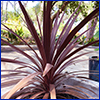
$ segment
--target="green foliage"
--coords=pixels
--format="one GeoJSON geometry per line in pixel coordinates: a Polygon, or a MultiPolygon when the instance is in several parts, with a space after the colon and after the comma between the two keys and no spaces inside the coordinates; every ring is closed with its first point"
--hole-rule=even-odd
{"type": "MultiPolygon", "coordinates": [[[[89,43],[98,39],[99,39],[99,31],[97,31],[95,35],[90,39],[88,40],[90,41],[85,42],[85,44],[89,43]]],[[[99,43],[95,43],[97,44],[93,44],[93,46],[99,46],[99,43]]]]}
{"type": "Polygon", "coordinates": [[[99,39],[99,31],[97,31],[95,35],[93,37],[97,39],[99,39]]]}
{"type": "Polygon", "coordinates": [[[13,44],[14,42],[18,40],[16,36],[9,32],[7,33],[8,35],[7,39],[9,43],[13,44]]]}
{"type": "MultiPolygon", "coordinates": [[[[86,42],[86,37],[87,36],[83,35],[75,42],[79,42],[79,44],[84,44],[85,45],[92,42],[97,40],[98,38],[99,40],[99,31],[97,31],[95,35],[90,39],[87,41],[86,42]]],[[[73,40],[77,38],[79,35],[78,33],[78,35],[76,34],[73,38],[73,40]]],[[[93,46],[98,46],[99,44],[100,43],[97,43],[93,44],[93,46]]]]}
{"type": "Polygon", "coordinates": [[[93,7],[96,8],[100,7],[99,6],[99,1],[92,1],[92,5],[94,3],[93,7]]]}
{"type": "Polygon", "coordinates": [[[60,35],[57,35],[55,41],[57,41],[60,35]]]}
{"type": "Polygon", "coordinates": [[[14,19],[19,20],[20,16],[17,12],[8,11],[8,13],[7,11],[8,15],[7,13],[8,19],[16,20],[14,19]]]}
{"type": "MultiPolygon", "coordinates": [[[[93,37],[87,41],[86,42],[86,38],[83,38],[85,39],[81,41],[83,41],[82,44],[87,44],[97,40],[98,39],[96,39],[93,37]]],[[[99,44],[100,43],[96,43],[91,46],[98,46],[99,44]]]]}
{"type": "MultiPolygon", "coordinates": [[[[20,42],[20,41],[17,36],[16,36],[10,32],[8,31],[1,30],[2,34],[1,32],[1,38],[5,39],[11,44],[19,44],[20,42]]],[[[15,31],[16,34],[23,38],[23,34],[24,35],[22,27],[20,29],[16,30],[15,31]]]]}
{"type": "MultiPolygon", "coordinates": [[[[99,32],[98,30],[94,36],[94,38],[99,39],[99,32]]],[[[94,50],[97,51],[100,49],[98,48],[96,49],[94,50]]],[[[99,45],[99,44],[98,43],[98,45],[99,45]]]]}
{"type": "Polygon", "coordinates": [[[23,37],[24,33],[23,32],[22,26],[19,30],[15,30],[15,33],[21,37],[23,37]]]}
{"type": "MultiPolygon", "coordinates": [[[[82,10],[81,11],[81,13],[85,18],[88,14],[88,5],[85,4],[84,1],[83,1],[78,11],[82,10]]],[[[77,6],[78,8],[78,6],[80,2],[81,1],[70,1],[70,4],[69,2],[68,6],[70,9],[70,13],[72,14],[76,8],[77,6]]],[[[66,13],[68,13],[67,11],[66,13]]],[[[64,1],[63,0],[63,2],[64,2],[64,1]]]]}
{"type": "Polygon", "coordinates": [[[98,48],[96,49],[94,50],[97,51],[100,49],[98,48]]]}

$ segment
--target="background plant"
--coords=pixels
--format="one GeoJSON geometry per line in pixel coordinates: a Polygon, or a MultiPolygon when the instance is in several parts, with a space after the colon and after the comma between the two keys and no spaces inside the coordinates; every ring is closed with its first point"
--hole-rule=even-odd
{"type": "MultiPolygon", "coordinates": [[[[11,33],[12,32],[2,30],[1,34],[1,38],[2,38],[6,39],[9,43],[13,44],[17,43],[18,44],[21,42],[18,37],[11,33]]],[[[23,34],[24,35],[22,27],[20,29],[16,29],[14,32],[18,35],[23,38],[23,34]]]]}
{"type": "Polygon", "coordinates": [[[94,41],[87,44],[73,51],[72,50],[78,43],[75,42],[86,32],[92,28],[92,27],[86,30],[82,33],[75,39],[72,41],[73,38],[78,31],[89,21],[98,14],[99,10],[99,8],[98,8],[93,11],[86,17],[70,32],[71,29],[76,19],[80,12],[78,10],[80,6],[80,4],[78,7],[70,17],[63,28],[61,33],[57,41],[55,41],[56,35],[60,24],[65,13],[64,11],[59,21],[59,12],[58,10],[56,18],[54,22],[54,23],[51,24],[51,11],[53,2],[51,1],[44,2],[43,9],[43,30],[41,30],[37,14],[36,15],[38,25],[41,36],[41,41],[38,35],[35,26],[32,21],[21,2],[22,1],[18,1],[21,9],[23,13],[27,27],[35,41],[40,53],[41,57],[38,56],[38,55],[31,46],[12,30],[2,23],[3,26],[10,32],[16,36],[22,41],[33,51],[34,55],[34,57],[31,56],[13,45],[3,39],[1,39],[1,41],[8,45],[24,56],[28,58],[33,64],[30,64],[26,62],[15,59],[1,58],[2,63],[3,62],[8,62],[18,64],[22,65],[21,66],[14,70],[2,70],[2,73],[6,71],[11,73],[7,74],[3,74],[1,77],[5,79],[2,79],[1,87],[5,87],[4,85],[7,81],[7,86],[14,85],[15,83],[15,86],[8,92],[2,96],[2,99],[28,99],[26,98],[32,99],[41,98],[46,99],[51,98],[49,99],[68,98],[65,94],[74,96],[78,98],[85,99],[94,98],[87,93],[81,90],[81,88],[84,88],[90,91],[96,95],[93,90],[89,90],[88,88],[78,86],[74,86],[63,84],[63,81],[73,77],[83,80],[87,78],[78,77],[79,74],[75,75],[75,73],[63,73],[63,70],[73,63],[78,62],[80,61],[76,59],[81,56],[92,52],[87,52],[83,54],[78,54],[80,55],[72,57],[78,52],[87,47],[95,43],[99,42],[99,40],[94,41]],[[24,71],[23,68],[27,68],[27,67],[33,70],[33,72],[32,73],[28,71],[24,71]],[[16,82],[14,81],[16,78],[16,82]],[[23,76],[24,78],[20,77],[23,76]],[[11,80],[8,79],[11,78],[11,80]]]}
{"type": "MultiPolygon", "coordinates": [[[[11,25],[11,29],[12,28],[15,29],[16,25],[20,27],[23,27],[24,37],[24,38],[28,38],[27,39],[31,37],[31,34],[30,36],[29,32],[25,26],[21,17],[23,17],[23,15],[21,11],[17,5],[17,1],[1,1],[1,21],[7,25],[7,21],[10,28],[11,25]],[[9,8],[9,4],[12,8],[13,6],[12,11],[9,11],[8,6],[9,8]],[[12,26],[9,21],[13,22],[12,26]]],[[[79,3],[79,1],[53,1],[53,5],[52,10],[51,20],[53,20],[52,22],[54,21],[56,17],[55,15],[57,14],[57,10],[61,11],[59,13],[59,17],[66,7],[67,3],[68,5],[68,10],[65,11],[66,16],[64,16],[63,20],[62,18],[62,23],[60,25],[59,30],[57,34],[59,35],[61,32],[63,28],[65,23],[66,23],[66,18],[67,20],[72,13],[73,13],[74,9],[78,7],[79,3]]],[[[35,12],[35,8],[37,12],[38,16],[39,15],[38,19],[39,17],[40,24],[42,28],[43,14],[42,15],[43,10],[42,9],[43,1],[38,1],[36,5],[32,7],[28,7],[28,4],[32,1],[22,1],[29,14],[30,15],[32,20],[34,23],[34,25],[37,26],[36,28],[38,33],[39,33],[40,36],[40,32],[38,30],[38,26],[36,19],[35,12]],[[32,12],[34,13],[31,13],[32,12]]],[[[96,8],[99,7],[99,1],[82,1],[81,5],[80,6],[79,10],[81,10],[81,11],[78,17],[76,18],[75,25],[73,25],[73,29],[80,21],[81,20],[86,16],[87,16],[87,14],[96,8]]],[[[85,33],[86,34],[86,39],[91,38],[89,37],[93,35],[91,35],[87,36],[89,34],[87,33],[91,34],[95,34],[96,32],[99,28],[99,23],[98,25],[99,20],[98,20],[95,27],[93,28],[95,28],[95,32],[90,32],[88,32],[92,30],[90,30],[85,33]]],[[[88,22],[87,24],[88,28],[92,26],[89,23],[88,22]]],[[[82,30],[85,30],[83,29],[79,30],[83,32],[82,30]]],[[[33,4],[35,3],[33,0],[33,4]]],[[[92,22],[94,23],[93,20],[92,22]]]]}

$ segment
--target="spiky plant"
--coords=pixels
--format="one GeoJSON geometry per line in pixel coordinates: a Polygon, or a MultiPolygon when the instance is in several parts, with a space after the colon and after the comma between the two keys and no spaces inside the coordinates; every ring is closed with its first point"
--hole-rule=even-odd
{"type": "Polygon", "coordinates": [[[75,42],[86,32],[92,28],[92,27],[86,30],[82,33],[75,39],[73,41],[73,38],[78,31],[88,22],[96,16],[98,15],[99,9],[100,8],[98,8],[92,12],[83,20],[70,32],[72,26],[80,12],[76,13],[78,10],[80,6],[78,7],[68,20],[63,29],[57,41],[55,41],[56,36],[58,29],[63,17],[65,12],[64,11],[59,21],[58,19],[59,17],[59,11],[53,24],[55,25],[51,25],[51,17],[52,1],[44,1],[43,10],[43,31],[42,31],[39,23],[38,16],[36,15],[39,28],[41,36],[43,33],[42,39],[40,40],[37,33],[32,21],[24,7],[21,2],[22,1],[18,1],[21,9],[24,15],[26,24],[31,34],[35,41],[41,56],[40,58],[33,48],[29,45],[19,36],[6,26],[2,24],[7,30],[16,36],[24,42],[34,53],[34,58],[28,54],[11,44],[2,39],[0,40],[11,47],[21,54],[29,59],[35,66],[26,62],[23,61],[23,62],[16,59],[1,58],[1,62],[6,62],[18,64],[22,66],[14,70],[2,70],[2,72],[7,71],[11,73],[9,74],[4,74],[0,77],[4,78],[2,81],[1,85],[2,87],[6,80],[6,82],[8,86],[12,85],[16,85],[8,92],[2,96],[2,99],[35,99],[39,98],[46,99],[66,98],[67,100],[67,95],[71,95],[77,97],[77,98],[86,99],[93,98],[87,93],[81,90],[81,88],[84,88],[94,93],[93,90],[91,90],[82,86],[83,87],[77,88],[80,86],[63,85],[63,81],[73,77],[78,78],[78,77],[69,73],[62,73],[62,71],[74,62],[76,62],[78,57],[80,57],[91,52],[83,53],[73,57],[76,53],[89,46],[95,43],[99,42],[99,40],[92,42],[80,47],[72,52],[72,50],[78,43],[75,42]],[[23,71],[22,68],[26,68],[27,67],[33,70],[33,74],[27,71],[23,71]],[[26,76],[20,80],[15,77],[17,76],[26,76]],[[12,80],[8,80],[10,76],[12,80]],[[67,86],[67,88],[65,87],[63,86],[67,86]],[[63,88],[58,88],[61,87],[63,88]]]}

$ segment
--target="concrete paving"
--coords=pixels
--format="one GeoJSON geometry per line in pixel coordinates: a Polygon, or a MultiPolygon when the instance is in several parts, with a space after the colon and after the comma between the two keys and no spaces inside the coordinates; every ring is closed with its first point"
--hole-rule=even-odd
{"type": "MultiPolygon", "coordinates": [[[[99,51],[95,51],[93,50],[96,48],[91,47],[89,48],[87,48],[82,50],[76,54],[75,55],[75,56],[81,54],[82,54],[86,52],[93,51],[95,52],[90,53],[78,58],[80,60],[84,60],[86,61],[80,62],[80,61],[77,63],[71,65],[67,67],[64,71],[65,73],[66,71],[69,72],[83,70],[89,70],[89,61],[88,60],[91,55],[92,56],[99,56],[99,51]],[[85,60],[86,58],[87,60],[85,60]]],[[[14,51],[8,52],[4,52],[2,49],[1,56],[1,57],[5,58],[6,56],[6,58],[17,59],[21,61],[28,62],[26,63],[32,64],[29,59],[28,59],[22,55],[14,51]]],[[[2,62],[1,64],[1,68],[2,70],[7,69],[14,69],[18,67],[20,67],[20,65],[8,63],[2,62]]],[[[11,87],[7,88],[3,88],[1,91],[1,95],[2,95],[8,91],[9,91],[9,89],[13,88],[11,87]]],[[[30,50],[25,50],[25,52],[32,56],[33,58],[34,56],[34,55],[32,51],[30,50]]],[[[40,55],[38,50],[36,48],[36,52],[39,54],[37,55],[40,55]]],[[[83,75],[87,77],[88,77],[88,74],[83,75]]],[[[75,47],[74,50],[78,48],[79,47],[75,47]]],[[[25,69],[23,70],[27,70],[29,69],[25,69]]],[[[33,70],[28,70],[31,71],[33,70]]]]}
{"type": "MultiPolygon", "coordinates": [[[[76,56],[80,54],[82,54],[88,52],[93,51],[93,52],[82,56],[77,59],[78,61],[79,59],[79,62],[75,63],[74,63],[66,68],[64,71],[68,71],[69,72],[73,71],[84,70],[84,69],[87,70],[89,69],[89,65],[88,67],[89,63],[88,60],[90,56],[99,56],[99,51],[94,51],[95,48],[86,48],[82,50],[76,54],[74,55],[76,56]],[[80,60],[86,60],[81,62],[80,63],[80,60]]],[[[26,57],[19,53],[15,51],[7,52],[3,52],[2,50],[1,55],[1,57],[15,59],[26,62],[30,64],[31,64],[30,60],[26,58],[26,57]]],[[[4,63],[0,63],[2,64],[1,69],[14,69],[20,65],[13,64],[11,63],[7,63],[3,62],[4,63]]],[[[26,50],[23,52],[25,52],[31,56],[34,57],[34,55],[32,51],[30,50],[26,50]]],[[[35,50],[40,57],[39,51],[35,48],[37,50],[35,50]]],[[[74,47],[74,50],[78,48],[77,46],[75,49],[74,47]]],[[[7,48],[6,51],[8,50],[7,48]]]]}

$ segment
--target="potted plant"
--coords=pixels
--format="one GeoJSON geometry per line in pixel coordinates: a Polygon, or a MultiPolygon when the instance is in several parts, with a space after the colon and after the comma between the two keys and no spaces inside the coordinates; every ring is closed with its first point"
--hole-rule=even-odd
{"type": "Polygon", "coordinates": [[[76,53],[89,46],[95,43],[99,42],[99,40],[89,43],[73,51],[72,51],[74,47],[79,43],[75,43],[80,37],[81,36],[90,29],[90,28],[86,30],[82,33],[75,39],[72,41],[73,38],[78,31],[89,21],[94,17],[98,15],[99,9],[100,8],[98,8],[92,12],[86,17],[70,32],[70,30],[72,26],[80,12],[80,10],[78,13],[78,10],[80,6],[79,4],[78,8],[75,11],[71,16],[65,25],[57,41],[55,41],[57,32],[65,12],[64,11],[59,21],[59,10],[58,12],[55,20],[54,25],[51,25],[51,17],[52,1],[44,1],[43,10],[43,32],[42,31],[39,23],[38,16],[36,15],[39,28],[41,34],[43,33],[43,36],[41,36],[42,39],[40,40],[37,33],[32,21],[24,7],[20,0],[19,2],[18,0],[21,9],[24,15],[26,24],[31,34],[35,41],[41,56],[40,58],[38,55],[32,47],[28,44],[18,35],[2,23],[3,26],[10,32],[16,36],[24,42],[34,53],[34,57],[32,57],[28,54],[13,45],[9,43],[3,39],[1,39],[1,41],[8,45],[24,56],[28,58],[33,64],[28,64],[28,63],[23,61],[23,62],[16,59],[1,58],[1,61],[4,62],[19,64],[22,66],[14,70],[2,70],[2,72],[11,72],[8,74],[4,74],[0,76],[3,78],[1,85],[1,88],[3,84],[8,83],[7,86],[14,85],[14,87],[8,92],[1,97],[3,99],[38,99],[36,98],[43,99],[56,99],[63,98],[67,99],[71,95],[80,99],[86,99],[95,98],[93,97],[87,93],[81,90],[83,88],[91,92],[96,95],[94,91],[89,89],[84,86],[80,86],[76,85],[77,86],[72,86],[71,84],[67,85],[63,83],[66,79],[66,81],[72,78],[86,80],[86,78],[79,77],[74,75],[70,73],[62,73],[62,71],[74,62],[77,62],[77,58],[91,52],[89,52],[82,54],[73,57],[76,53]],[[33,74],[29,72],[22,69],[26,67],[27,67],[33,70],[33,74]],[[23,76],[24,78],[20,77],[23,76]],[[20,79],[17,78],[19,77],[20,79]]]}

